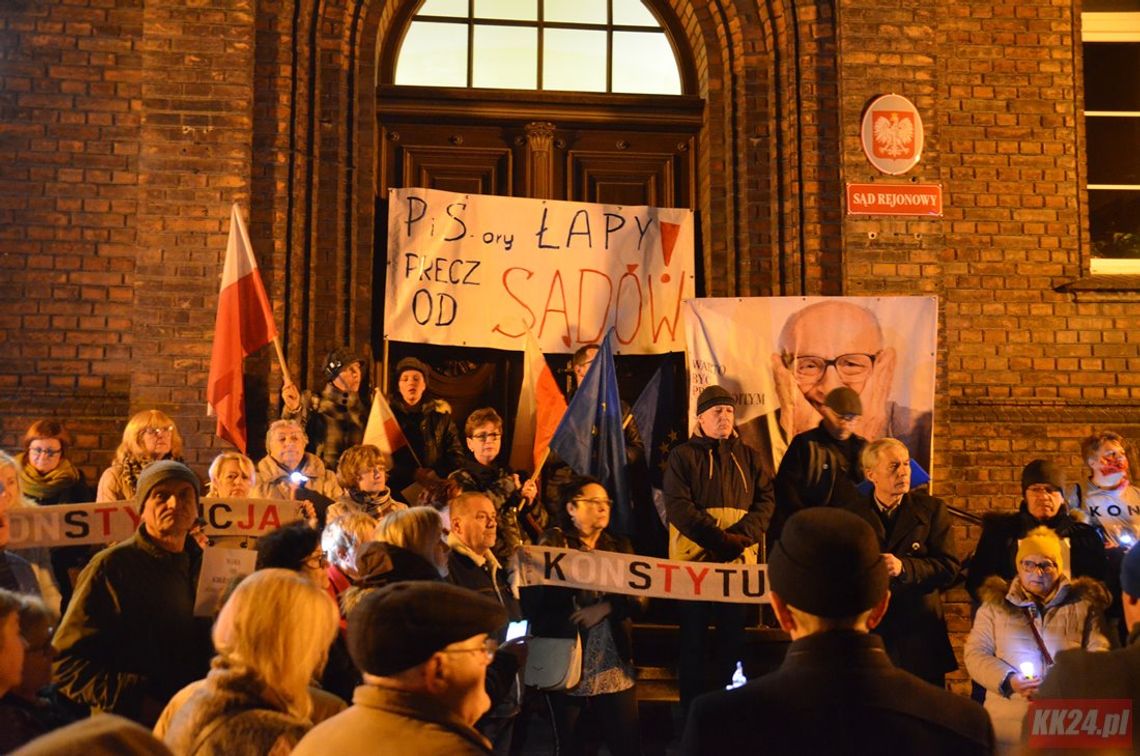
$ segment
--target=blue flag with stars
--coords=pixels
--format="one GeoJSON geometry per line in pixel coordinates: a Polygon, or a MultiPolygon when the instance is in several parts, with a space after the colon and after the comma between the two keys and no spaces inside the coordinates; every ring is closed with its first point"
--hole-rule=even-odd
{"type": "Polygon", "coordinates": [[[614,331],[610,328],[580,386],[574,394],[550,442],[550,448],[568,465],[580,474],[593,476],[602,482],[615,499],[609,529],[620,534],[630,534],[634,525],[625,468],[626,460],[622,414],[611,343],[614,331]]]}

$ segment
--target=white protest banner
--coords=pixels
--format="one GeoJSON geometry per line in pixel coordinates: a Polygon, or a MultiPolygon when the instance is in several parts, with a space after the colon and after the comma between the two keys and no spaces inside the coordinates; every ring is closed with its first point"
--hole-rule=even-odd
{"type": "Polygon", "coordinates": [[[220,610],[225,595],[230,585],[255,571],[257,553],[255,549],[237,549],[218,547],[209,547],[204,549],[197,587],[194,610],[194,617],[211,617],[220,610]]]}
{"type": "MultiPolygon", "coordinates": [[[[828,392],[844,384],[860,395],[863,411],[854,432],[870,440],[890,436],[903,441],[915,461],[930,472],[937,333],[937,297],[776,297],[772,298],[701,298],[685,302],[684,324],[690,380],[689,403],[691,413],[701,390],[717,383],[736,397],[736,422],[742,439],[778,464],[793,436],[816,428],[822,419],[818,410],[828,392]]],[[[690,427],[695,426],[695,416],[690,415],[690,427]]]]}
{"type": "Polygon", "coordinates": [[[769,603],[765,564],[707,563],[663,559],[604,551],[588,551],[527,545],[516,550],[519,567],[519,587],[538,586],[564,587],[646,597],[736,603],[769,603]]]}
{"type": "Polygon", "coordinates": [[[385,304],[385,335],[392,340],[521,351],[527,329],[532,329],[544,353],[571,353],[583,344],[597,344],[613,326],[618,340],[614,351],[624,354],[653,354],[683,351],[684,339],[679,324],[682,300],[694,295],[694,226],[692,210],[610,205],[463,194],[414,187],[389,191],[388,264],[385,304]]]}
{"type": "MultiPolygon", "coordinates": [[[[108,543],[128,539],[137,529],[142,517],[133,501],[112,502],[16,508],[10,511],[10,548],[50,547],[108,543]]],[[[302,518],[295,502],[275,500],[202,498],[201,503],[205,534],[209,536],[258,536],[278,528],[281,524],[302,518]]]]}

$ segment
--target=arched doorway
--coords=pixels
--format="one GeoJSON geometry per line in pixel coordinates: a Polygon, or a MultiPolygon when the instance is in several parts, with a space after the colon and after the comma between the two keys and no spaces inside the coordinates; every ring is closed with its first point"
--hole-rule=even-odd
{"type": "MultiPolygon", "coordinates": [[[[551,1],[487,4],[431,0],[406,6],[380,44],[376,114],[376,230],[373,347],[392,366],[402,355],[417,354],[440,372],[432,377],[436,391],[451,402],[458,424],[477,406],[494,406],[511,426],[521,358],[516,354],[480,349],[459,349],[383,342],[383,287],[386,253],[386,200],[388,189],[417,186],[466,193],[619,204],[696,208],[698,139],[704,118],[704,101],[697,95],[692,58],[669,10],[638,0],[613,0],[576,4],[551,1]],[[675,67],[676,75],[623,77],[621,43],[649,42],[655,33],[669,56],[655,68],[675,67]],[[566,34],[588,48],[593,34],[600,63],[573,51],[580,77],[551,65],[551,59],[567,52],[566,34]],[[514,57],[514,67],[483,65],[480,58],[500,51],[479,46],[499,44],[513,34],[515,47],[501,54],[514,57]],[[424,43],[424,27],[442,41],[424,43]],[[476,8],[496,7],[489,14],[477,15],[476,8]],[[580,80],[588,91],[569,91],[580,80]]],[[[632,400],[664,358],[622,358],[619,372],[624,396],[632,400]]],[[[566,354],[549,361],[569,381],[566,354]]]]}

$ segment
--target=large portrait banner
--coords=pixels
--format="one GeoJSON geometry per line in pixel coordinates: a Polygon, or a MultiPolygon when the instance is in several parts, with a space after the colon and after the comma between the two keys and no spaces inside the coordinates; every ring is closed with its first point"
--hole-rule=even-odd
{"type": "MultiPolygon", "coordinates": [[[[684,321],[689,377],[689,407],[695,407],[697,396],[706,386],[717,383],[736,396],[736,422],[743,440],[770,457],[777,468],[791,438],[820,424],[820,408],[828,392],[844,384],[858,393],[864,410],[854,432],[871,440],[891,435],[905,443],[916,462],[930,472],[937,333],[937,297],[775,297],[771,298],[709,298],[686,300],[684,321]]],[[[695,427],[695,416],[690,416],[690,427],[695,427]]]]}
{"type": "Polygon", "coordinates": [[[404,188],[389,191],[388,258],[384,321],[387,339],[445,345],[521,350],[529,328],[545,353],[571,353],[583,344],[597,344],[612,326],[616,334],[615,351],[625,354],[654,354],[684,351],[684,338],[680,323],[682,300],[694,296],[694,226],[692,210],[608,205],[454,193],[420,188],[404,188]]]}

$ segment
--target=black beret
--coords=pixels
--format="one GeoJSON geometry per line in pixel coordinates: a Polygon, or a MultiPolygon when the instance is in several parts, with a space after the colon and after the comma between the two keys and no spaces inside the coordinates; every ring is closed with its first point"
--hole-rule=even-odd
{"type": "Polygon", "coordinates": [[[877,537],[868,523],[854,513],[831,507],[816,507],[800,511],[789,518],[769,558],[768,571],[771,589],[789,605],[816,616],[831,618],[853,617],[871,608],[883,598],[889,588],[889,577],[877,537]]]}

